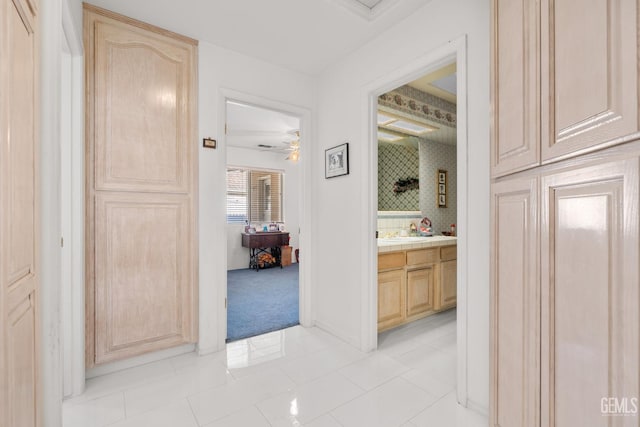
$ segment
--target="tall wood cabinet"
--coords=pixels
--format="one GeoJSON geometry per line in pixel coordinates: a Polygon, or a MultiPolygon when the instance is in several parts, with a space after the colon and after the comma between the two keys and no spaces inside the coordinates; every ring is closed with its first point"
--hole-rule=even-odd
{"type": "Polygon", "coordinates": [[[1,0],[0,5],[0,110],[0,426],[36,427],[42,424],[39,411],[41,396],[39,365],[40,341],[39,240],[39,130],[38,123],[39,101],[39,27],[38,2],[34,0],[1,0]]]}
{"type": "Polygon", "coordinates": [[[619,411],[633,410],[631,399],[640,398],[640,253],[640,142],[638,89],[638,25],[639,1],[631,0],[606,1],[544,0],[540,2],[493,0],[492,85],[492,132],[491,381],[491,427],[530,426],[639,426],[638,415],[627,416],[619,411]],[[606,413],[612,409],[601,404],[611,397],[619,405],[616,414],[606,413]]]}
{"type": "Polygon", "coordinates": [[[86,118],[87,159],[86,164],[87,256],[86,283],[87,367],[195,341],[197,337],[197,114],[196,93],[197,41],[85,4],[86,118]]]}

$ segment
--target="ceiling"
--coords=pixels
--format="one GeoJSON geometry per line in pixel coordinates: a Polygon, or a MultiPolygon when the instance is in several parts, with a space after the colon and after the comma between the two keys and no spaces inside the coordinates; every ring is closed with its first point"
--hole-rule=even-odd
{"type": "Polygon", "coordinates": [[[205,41],[306,74],[317,75],[325,69],[428,3],[430,0],[234,0],[137,0],[133,1],[115,0],[86,0],[92,4],[200,40],[205,41]]]}
{"type": "Polygon", "coordinates": [[[456,63],[452,63],[420,78],[412,82],[408,83],[408,85],[423,92],[425,92],[455,104],[457,91],[456,80],[456,63]]]}
{"type": "Polygon", "coordinates": [[[299,139],[296,133],[300,127],[300,118],[264,108],[231,101],[227,101],[227,125],[226,142],[227,146],[265,151],[287,153],[291,142],[299,139]]]}
{"type": "MultiPolygon", "coordinates": [[[[407,86],[456,104],[456,95],[457,91],[456,82],[456,63],[452,63],[407,84],[407,86]]],[[[378,111],[382,113],[390,113],[400,119],[404,118],[415,120],[417,124],[422,124],[428,127],[433,127],[435,130],[429,132],[419,137],[431,141],[451,145],[455,145],[457,141],[457,130],[455,126],[446,126],[440,123],[434,122],[424,118],[398,111],[388,107],[379,106],[378,111]]],[[[396,136],[403,138],[391,142],[380,139],[378,143],[389,143],[405,145],[416,147],[420,140],[418,137],[407,134],[400,133],[396,133],[396,136]]],[[[390,131],[386,125],[378,128],[384,132],[390,131]]]]}

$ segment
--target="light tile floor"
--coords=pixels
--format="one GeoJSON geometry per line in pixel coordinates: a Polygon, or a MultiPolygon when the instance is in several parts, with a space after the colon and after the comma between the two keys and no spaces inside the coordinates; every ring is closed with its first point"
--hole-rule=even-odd
{"type": "Polygon", "coordinates": [[[488,425],[487,418],[459,406],[455,399],[456,343],[455,309],[404,326],[379,335],[379,350],[365,355],[318,328],[304,328],[299,326],[228,344],[226,352],[200,357],[193,353],[88,380],[86,391],[82,396],[66,401],[63,406],[64,427],[269,427],[292,426],[324,427],[484,427],[488,425]]]}

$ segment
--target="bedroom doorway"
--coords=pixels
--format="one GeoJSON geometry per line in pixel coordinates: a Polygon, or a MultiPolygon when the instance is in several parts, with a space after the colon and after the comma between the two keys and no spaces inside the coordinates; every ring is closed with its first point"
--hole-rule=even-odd
{"type": "Polygon", "coordinates": [[[299,324],[300,277],[298,260],[300,219],[301,211],[300,166],[298,162],[301,142],[300,133],[301,120],[297,116],[245,102],[227,99],[225,103],[226,112],[227,178],[227,320],[226,341],[230,342],[293,326],[299,324]]]}

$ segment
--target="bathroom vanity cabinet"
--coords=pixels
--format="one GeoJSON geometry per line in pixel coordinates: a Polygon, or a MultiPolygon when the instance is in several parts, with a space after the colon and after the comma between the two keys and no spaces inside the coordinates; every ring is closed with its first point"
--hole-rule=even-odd
{"type": "Polygon", "coordinates": [[[378,253],[378,332],[383,331],[430,315],[456,306],[456,245],[447,241],[448,245],[403,250],[403,249],[378,253]]]}

